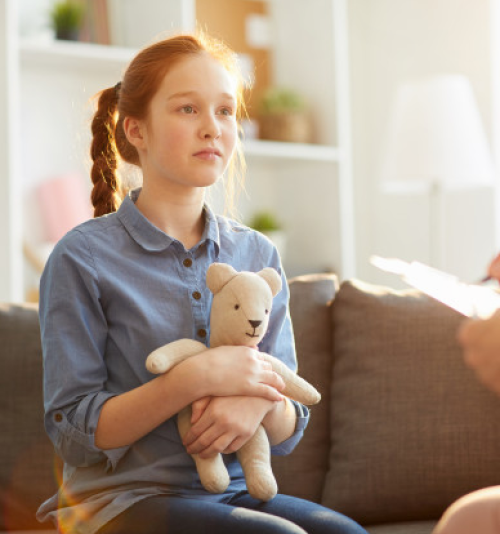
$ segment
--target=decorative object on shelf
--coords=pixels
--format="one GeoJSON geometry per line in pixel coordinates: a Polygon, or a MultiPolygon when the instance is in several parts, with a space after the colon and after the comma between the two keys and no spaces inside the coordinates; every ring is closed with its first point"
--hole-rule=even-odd
{"type": "Polygon", "coordinates": [[[81,175],[73,173],[54,176],[40,183],[36,190],[41,219],[46,241],[50,243],[55,243],[74,227],[92,217],[92,207],[90,201],[90,194],[81,175]]]}
{"type": "Polygon", "coordinates": [[[255,213],[249,221],[248,226],[264,234],[274,243],[280,254],[282,261],[285,259],[286,247],[286,233],[282,225],[271,211],[260,211],[255,213]]]}
{"type": "Polygon", "coordinates": [[[79,40],[79,33],[84,21],[85,11],[85,3],[81,0],[63,0],[55,3],[50,13],[50,15],[52,26],[55,32],[56,39],[65,40],[79,40]]]}
{"type": "Polygon", "coordinates": [[[110,34],[108,7],[108,0],[85,0],[85,14],[79,35],[79,40],[83,42],[87,42],[106,45],[112,44],[110,34]]]}
{"type": "Polygon", "coordinates": [[[473,189],[493,186],[494,166],[471,85],[468,79],[461,75],[442,75],[406,83],[398,88],[389,125],[388,142],[382,169],[382,190],[387,193],[408,193],[425,190],[430,196],[430,264],[439,269],[446,269],[445,253],[446,247],[446,191],[462,189],[473,189]]]}
{"type": "Polygon", "coordinates": [[[259,134],[262,139],[290,142],[309,143],[312,141],[312,127],[311,118],[304,98],[298,93],[290,89],[282,88],[272,88],[265,92],[260,103],[259,116],[259,134]]]}

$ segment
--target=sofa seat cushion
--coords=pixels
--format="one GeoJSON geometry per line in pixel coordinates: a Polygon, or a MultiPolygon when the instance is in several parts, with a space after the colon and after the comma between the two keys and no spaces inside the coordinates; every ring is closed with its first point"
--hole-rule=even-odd
{"type": "Polygon", "coordinates": [[[500,483],[500,398],[479,383],[472,371],[466,367],[456,335],[463,316],[414,290],[396,291],[355,281],[342,283],[333,305],[334,355],[331,403],[331,440],[330,465],[322,501],[325,505],[344,513],[363,524],[372,524],[437,519],[451,502],[462,495],[479,488],[500,483]]]}

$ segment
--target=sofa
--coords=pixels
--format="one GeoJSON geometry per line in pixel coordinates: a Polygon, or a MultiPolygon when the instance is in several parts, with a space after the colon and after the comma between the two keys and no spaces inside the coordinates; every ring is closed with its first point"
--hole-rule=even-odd
{"type": "MultiPolygon", "coordinates": [[[[319,502],[354,518],[372,534],[429,534],[446,507],[459,496],[482,487],[500,484],[500,399],[480,384],[464,364],[455,333],[463,318],[453,311],[414,290],[394,290],[354,280],[344,281],[340,286],[334,274],[300,276],[290,281],[292,319],[294,326],[300,373],[322,392],[322,402],[311,409],[311,421],[303,439],[290,456],[273,458],[273,468],[278,480],[280,491],[319,502]]],[[[34,514],[39,504],[56,490],[61,466],[43,429],[42,384],[42,362],[36,305],[0,304],[0,533],[54,532],[52,525],[37,523],[34,514]]]]}

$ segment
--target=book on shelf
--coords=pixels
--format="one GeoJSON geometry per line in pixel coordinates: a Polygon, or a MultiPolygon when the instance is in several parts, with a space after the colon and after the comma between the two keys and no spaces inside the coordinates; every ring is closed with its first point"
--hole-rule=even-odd
{"type": "Polygon", "coordinates": [[[84,25],[80,33],[80,41],[106,45],[110,45],[111,43],[109,24],[109,13],[107,0],[85,0],[86,6],[86,13],[84,25]]]}

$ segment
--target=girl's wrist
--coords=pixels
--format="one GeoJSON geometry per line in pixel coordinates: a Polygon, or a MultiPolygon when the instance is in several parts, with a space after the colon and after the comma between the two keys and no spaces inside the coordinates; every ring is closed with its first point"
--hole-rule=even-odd
{"type": "Polygon", "coordinates": [[[193,356],[183,361],[164,375],[165,379],[164,384],[165,389],[178,388],[180,394],[185,396],[186,405],[191,403],[199,399],[210,395],[206,382],[203,378],[206,374],[204,369],[200,365],[201,361],[197,361],[197,357],[193,356]]]}

